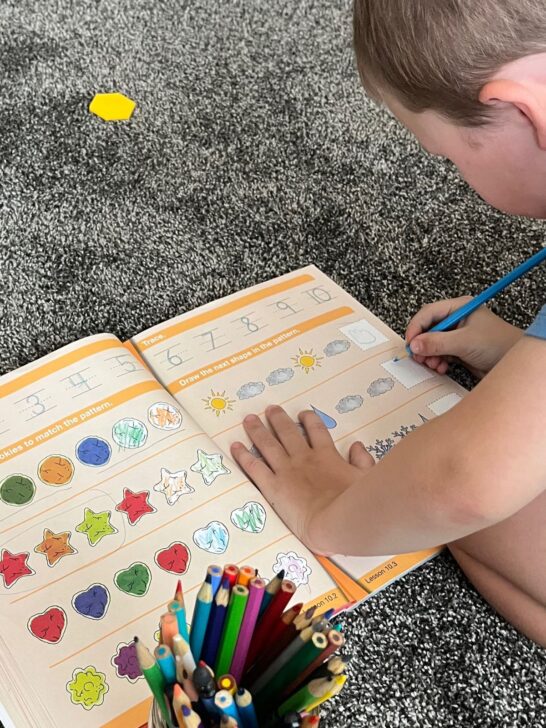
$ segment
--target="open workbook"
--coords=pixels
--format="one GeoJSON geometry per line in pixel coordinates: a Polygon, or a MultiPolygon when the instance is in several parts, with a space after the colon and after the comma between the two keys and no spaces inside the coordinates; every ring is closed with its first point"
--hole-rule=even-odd
{"type": "Polygon", "coordinates": [[[211,563],[251,564],[266,579],[281,569],[298,585],[298,601],[318,604],[320,610],[349,608],[438,551],[368,558],[314,556],[292,535],[228,455],[231,441],[246,439],[241,423],[246,413],[262,413],[268,403],[280,403],[291,416],[311,406],[324,421],[342,454],[359,438],[377,460],[410,431],[456,404],[465,392],[449,378],[436,375],[411,360],[392,361],[403,340],[313,265],[202,307],[144,332],[125,344],[108,333],[84,339],[0,378],[0,701],[5,725],[19,728],[68,725],[83,728],[136,728],[145,723],[150,702],[147,686],[139,676],[131,637],[136,633],[152,643],[159,615],[172,594],[177,578],[182,577],[189,616],[206,568],[211,563]]]}

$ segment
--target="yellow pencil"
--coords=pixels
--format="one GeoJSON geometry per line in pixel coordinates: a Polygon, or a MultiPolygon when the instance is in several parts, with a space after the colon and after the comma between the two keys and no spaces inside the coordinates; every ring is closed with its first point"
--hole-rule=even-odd
{"type": "Polygon", "coordinates": [[[342,689],[348,677],[344,674],[342,675],[338,675],[333,678],[334,684],[330,691],[306,707],[306,712],[309,712],[326,701],[330,699],[339,693],[342,689]]]}

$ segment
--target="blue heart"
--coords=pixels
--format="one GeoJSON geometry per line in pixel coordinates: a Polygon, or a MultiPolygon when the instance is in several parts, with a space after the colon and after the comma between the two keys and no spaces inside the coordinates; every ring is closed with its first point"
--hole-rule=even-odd
{"type": "Polygon", "coordinates": [[[108,590],[103,584],[92,584],[89,588],[76,594],[71,602],[76,612],[85,617],[93,619],[99,619],[103,618],[107,611],[110,601],[110,595],[108,590]]]}

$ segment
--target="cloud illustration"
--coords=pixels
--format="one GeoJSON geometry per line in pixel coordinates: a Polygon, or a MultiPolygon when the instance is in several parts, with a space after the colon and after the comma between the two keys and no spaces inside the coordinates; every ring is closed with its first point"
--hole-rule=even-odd
{"type": "Polygon", "coordinates": [[[337,404],[335,408],[337,412],[341,414],[349,412],[358,408],[362,406],[363,402],[362,396],[358,395],[348,395],[340,400],[337,404]]]}
{"type": "Polygon", "coordinates": [[[368,394],[372,397],[378,396],[383,394],[391,390],[394,386],[394,380],[391,378],[379,378],[371,383],[367,390],[368,394]]]}
{"type": "Polygon", "coordinates": [[[248,399],[256,396],[262,393],[265,389],[265,385],[261,382],[248,382],[240,387],[236,394],[240,400],[248,399]]]}
{"type": "Polygon", "coordinates": [[[280,368],[273,371],[267,376],[266,380],[268,385],[272,386],[284,383],[290,380],[294,375],[294,370],[291,368],[280,368]]]}
{"type": "Polygon", "coordinates": [[[323,348],[323,353],[328,357],[334,356],[343,353],[347,351],[351,345],[349,341],[345,340],[335,340],[328,343],[324,349],[323,348]]]}

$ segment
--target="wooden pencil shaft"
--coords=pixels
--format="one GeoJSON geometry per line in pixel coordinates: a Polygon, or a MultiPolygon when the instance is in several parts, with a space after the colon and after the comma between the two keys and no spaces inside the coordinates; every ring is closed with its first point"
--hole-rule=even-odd
{"type": "Polygon", "coordinates": [[[249,594],[247,587],[236,584],[232,588],[230,600],[216,661],[216,673],[221,675],[229,671],[235,649],[249,594]]]}
{"type": "Polygon", "coordinates": [[[298,691],[293,694],[280,705],[277,711],[281,717],[293,711],[299,712],[304,711],[306,707],[330,691],[333,685],[333,679],[324,678],[318,680],[312,681],[299,688],[298,691]]]}

